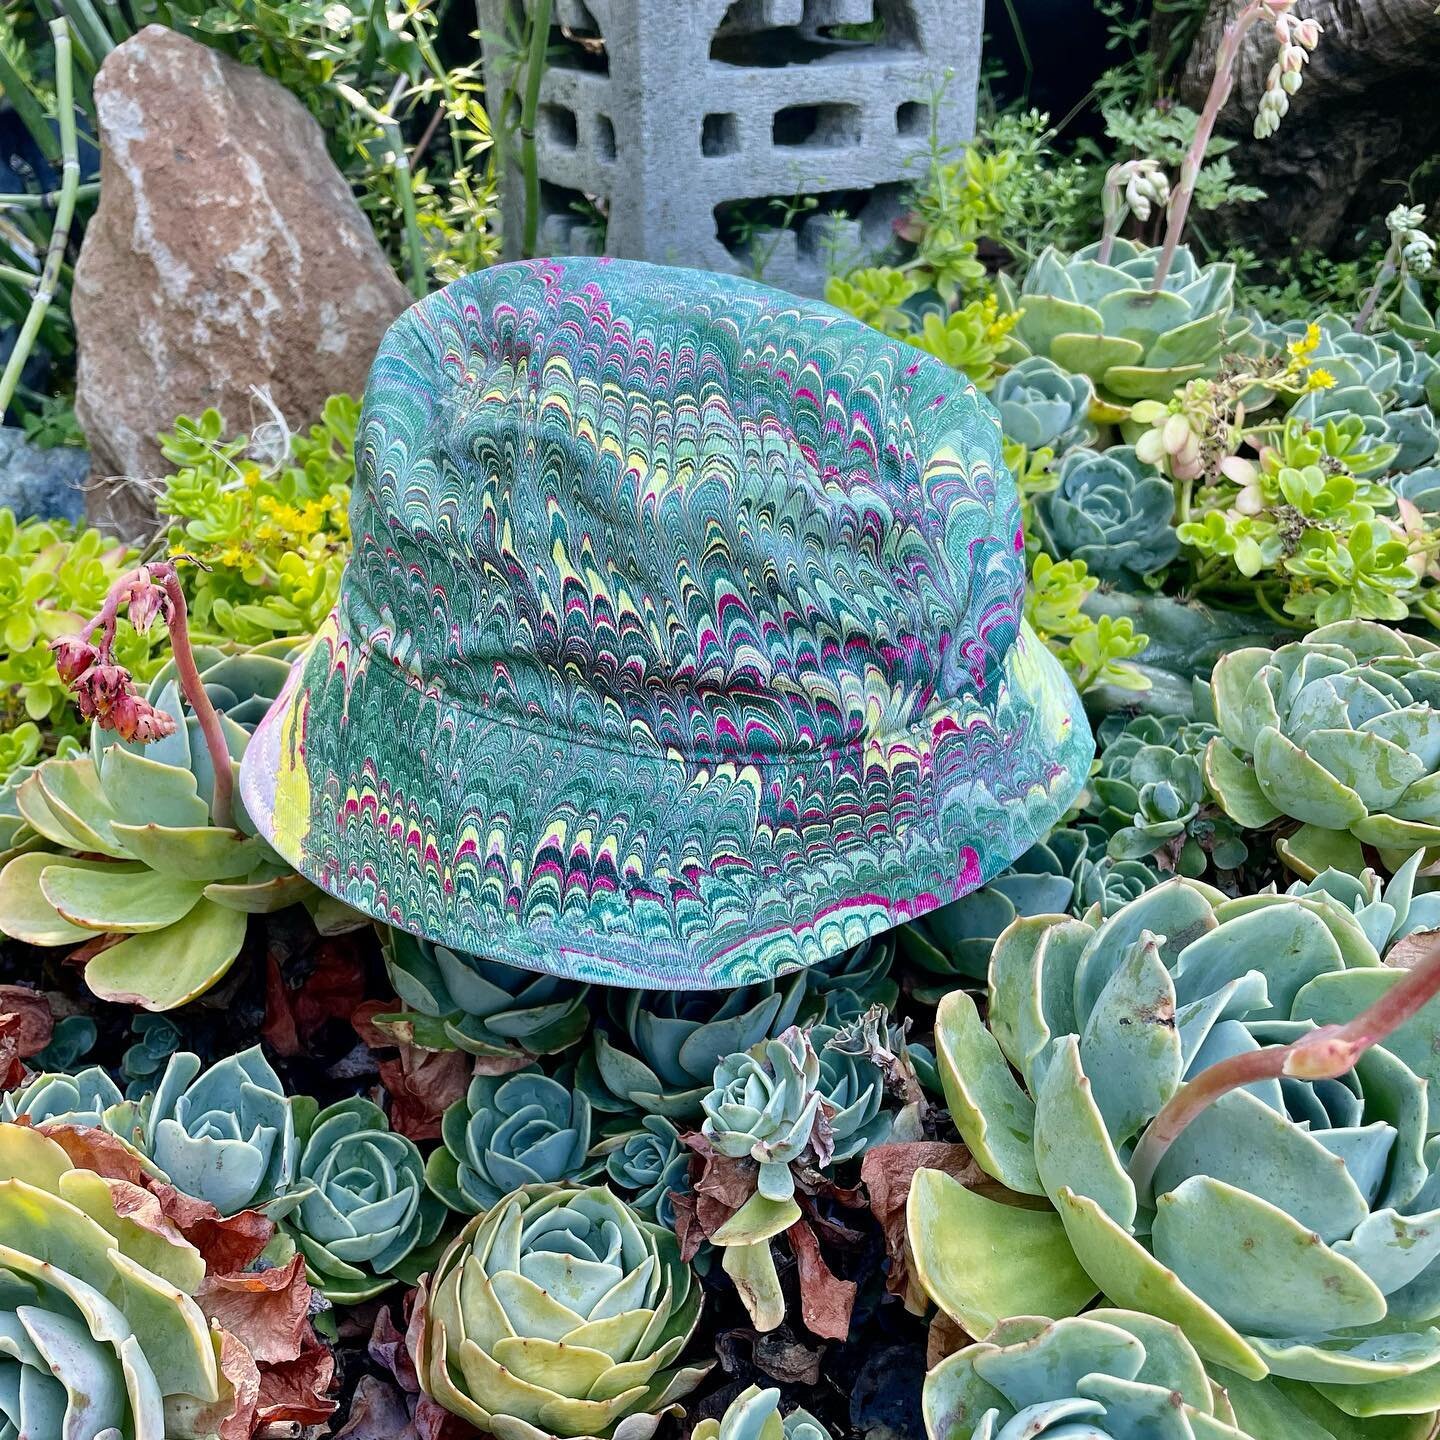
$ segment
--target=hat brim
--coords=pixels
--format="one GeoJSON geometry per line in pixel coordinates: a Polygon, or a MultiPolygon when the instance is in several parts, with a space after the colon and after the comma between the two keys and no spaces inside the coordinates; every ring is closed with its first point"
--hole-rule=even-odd
{"type": "Polygon", "coordinates": [[[257,829],[290,864],[327,893],[377,920],[457,949],[576,980],[629,987],[703,989],[741,985],[807,966],[962,896],[991,879],[1051,829],[1069,808],[1086,777],[1095,746],[1077,696],[1054,657],[1026,626],[988,692],[936,708],[918,725],[847,748],[715,763],[670,754],[626,752],[519,725],[466,707],[378,655],[363,656],[332,615],[252,738],[241,769],[241,797],[257,829]]]}

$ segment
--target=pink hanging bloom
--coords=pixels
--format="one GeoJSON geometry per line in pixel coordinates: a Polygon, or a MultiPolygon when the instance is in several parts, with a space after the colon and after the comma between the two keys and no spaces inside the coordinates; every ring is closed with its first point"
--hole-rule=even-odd
{"type": "Polygon", "coordinates": [[[72,634],[60,637],[51,643],[51,648],[54,653],[57,672],[67,685],[72,685],[101,659],[99,649],[81,635],[72,634]]]}

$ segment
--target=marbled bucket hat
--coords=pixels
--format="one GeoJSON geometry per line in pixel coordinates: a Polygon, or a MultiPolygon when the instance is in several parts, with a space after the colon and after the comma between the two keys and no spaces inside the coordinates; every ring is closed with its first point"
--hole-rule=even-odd
{"type": "Polygon", "coordinates": [[[1044,835],[1072,803],[1094,750],[1075,690],[1021,617],[1025,566],[1016,489],[1002,462],[998,418],[964,376],[830,308],[736,278],[597,258],[505,264],[461,280],[415,305],[390,327],[371,370],[357,442],[351,554],[337,606],[251,742],[241,772],[245,806],[273,847],[326,892],[393,927],[523,967],[616,986],[729,987],[809,965],[974,890],[1044,835]]]}

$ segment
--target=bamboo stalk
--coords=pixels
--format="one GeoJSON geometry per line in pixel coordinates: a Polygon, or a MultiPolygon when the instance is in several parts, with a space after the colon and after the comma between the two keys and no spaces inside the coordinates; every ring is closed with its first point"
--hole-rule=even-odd
{"type": "Polygon", "coordinates": [[[535,129],[540,91],[548,45],[553,0],[534,0],[527,66],[526,85],[520,120],[521,162],[524,183],[525,211],[522,235],[522,257],[532,259],[537,249],[539,227],[540,193],[535,129]]]}
{"type": "Polygon", "coordinates": [[[0,418],[6,412],[57,287],[75,206],[80,176],[74,106],[72,63],[69,26],[65,19],[51,22],[50,30],[54,41],[62,163],[62,183],[44,264],[28,311],[0,380],[0,418]]]}

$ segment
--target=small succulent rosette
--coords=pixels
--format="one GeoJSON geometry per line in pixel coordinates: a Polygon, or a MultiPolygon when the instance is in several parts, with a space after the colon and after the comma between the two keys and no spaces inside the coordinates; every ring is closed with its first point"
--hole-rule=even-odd
{"type": "Polygon", "coordinates": [[[671,1232],[643,1221],[607,1187],[539,1186],[518,1190],[464,1227],[424,1283],[411,1318],[408,1340],[422,1389],[443,1407],[498,1440],[646,1439],[711,1367],[679,1364],[700,1312],[701,1294],[671,1232]]]}
{"type": "Polygon", "coordinates": [[[301,1152],[298,1173],[307,1190],[285,1223],[305,1257],[308,1278],[331,1302],[351,1304],[376,1296],[397,1282],[413,1284],[434,1257],[429,1251],[438,1238],[447,1211],[426,1186],[423,1160],[413,1140],[391,1130],[383,1110],[359,1096],[321,1109],[308,1097],[297,1097],[295,1105],[301,1152]]]}
{"type": "Polygon", "coordinates": [[[536,1066],[505,1076],[475,1075],[464,1096],[446,1109],[442,1122],[442,1145],[431,1153],[424,1170],[432,1191],[452,1209],[469,1215],[489,1209],[504,1195],[523,1186],[580,1179],[599,1166],[589,1160],[591,1137],[591,1106],[585,1094],[541,1073],[536,1066]]]}
{"type": "Polygon", "coordinates": [[[637,1131],[616,1137],[602,1146],[607,1177],[611,1185],[629,1194],[632,1207],[646,1218],[673,1229],[675,1221],[672,1194],[688,1192],[689,1151],[681,1144],[680,1133],[673,1123],[661,1116],[644,1116],[637,1131]]]}
{"type": "Polygon", "coordinates": [[[802,1408],[795,1408],[782,1417],[779,1407],[781,1398],[779,1389],[751,1385],[737,1395],[719,1418],[708,1418],[695,1425],[691,1433],[691,1440],[831,1440],[829,1433],[815,1417],[802,1408]]]}

